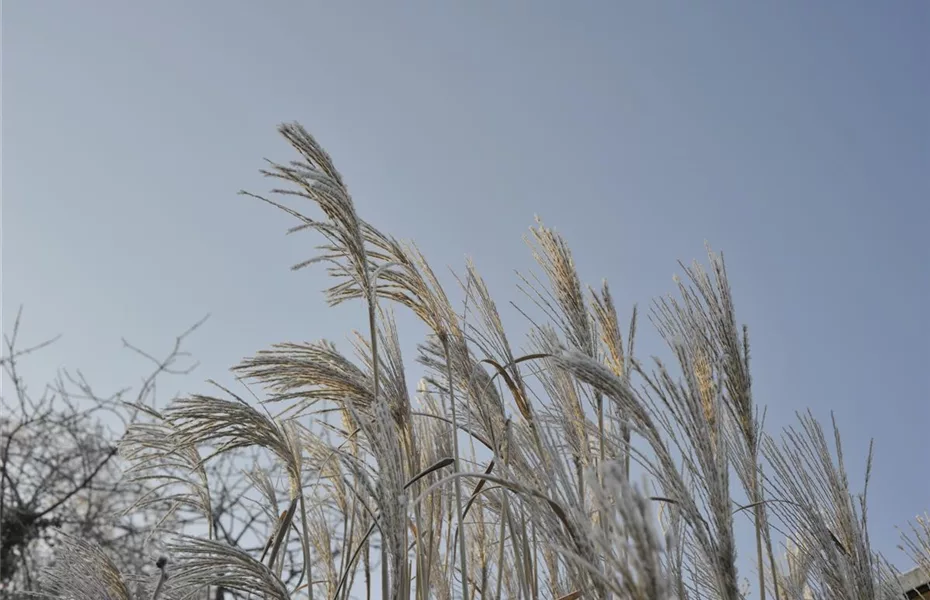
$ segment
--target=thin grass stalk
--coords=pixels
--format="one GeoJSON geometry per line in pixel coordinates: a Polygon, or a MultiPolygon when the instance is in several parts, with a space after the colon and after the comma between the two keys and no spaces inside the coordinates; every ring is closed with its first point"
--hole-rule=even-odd
{"type": "MultiPolygon", "coordinates": [[[[629,387],[631,378],[632,368],[634,364],[634,344],[636,332],[638,309],[634,303],[627,340],[627,351],[626,355],[630,364],[625,366],[623,377],[624,383],[629,387]]],[[[630,445],[631,441],[631,429],[628,421],[625,417],[621,427],[621,431],[624,447],[624,451],[623,458],[626,481],[630,482],[630,477],[632,453],[630,445]]]]}
{"type": "Polygon", "coordinates": [[[366,591],[366,600],[371,600],[371,574],[370,543],[366,541],[364,548],[364,575],[366,591]]]}
{"type": "MultiPolygon", "coordinates": [[[[498,573],[495,598],[501,598],[501,593],[504,557],[505,519],[505,515],[509,510],[509,494],[501,487],[502,501],[501,520],[500,527],[498,561],[498,573]]],[[[505,425],[505,430],[504,434],[505,442],[503,453],[504,474],[508,473],[509,465],[510,433],[510,421],[508,420],[505,425]]]]}
{"type": "MultiPolygon", "coordinates": [[[[531,582],[534,600],[538,600],[539,591],[538,588],[538,558],[537,551],[538,545],[536,535],[536,529],[535,524],[531,523],[532,539],[532,556],[527,547],[527,557],[530,561],[530,566],[531,582]]],[[[525,531],[526,526],[525,513],[520,512],[524,515],[524,521],[523,526],[525,531]]]]}
{"type": "MultiPolygon", "coordinates": [[[[423,592],[421,595],[421,600],[427,600],[431,585],[431,581],[433,563],[434,543],[434,536],[430,535],[428,538],[427,551],[427,562],[424,568],[424,572],[418,572],[418,585],[422,586],[423,592]]],[[[434,520],[434,510],[431,508],[428,513],[428,521],[429,531],[432,531],[434,520]]],[[[441,538],[441,528],[439,534],[441,538]]]]}
{"type": "MultiPolygon", "coordinates": [[[[167,559],[164,557],[160,557],[157,562],[156,565],[159,571],[159,576],[154,590],[151,597],[151,600],[158,600],[159,597],[168,578],[166,567],[167,563],[167,559]]],[[[207,588],[207,592],[209,595],[209,585],[207,588]]]]}
{"type": "MultiPolygon", "coordinates": [[[[344,539],[342,545],[342,555],[341,560],[340,573],[345,573],[349,568],[349,557],[352,552],[351,541],[354,534],[354,527],[357,496],[353,493],[348,513],[343,515],[343,520],[342,527],[344,539]]],[[[343,593],[342,596],[343,600],[348,600],[348,585],[343,593]]],[[[357,446],[353,442],[353,455],[357,460],[357,446]]],[[[357,479],[354,486],[358,486],[357,479]]],[[[335,596],[332,600],[336,600],[335,596]]]]}
{"type": "Polygon", "coordinates": [[[388,556],[386,548],[387,544],[387,540],[384,531],[382,531],[381,538],[381,577],[382,591],[381,598],[390,600],[389,588],[388,556]]]}
{"type": "MultiPolygon", "coordinates": [[[[461,485],[460,478],[456,478],[454,484],[457,525],[459,533],[459,542],[460,566],[462,576],[462,588],[463,600],[468,600],[467,566],[465,532],[463,528],[462,501],[461,485]]],[[[444,351],[447,370],[447,375],[452,417],[454,423],[458,422],[455,396],[454,391],[454,383],[448,337],[444,334],[441,339],[444,351]]],[[[456,473],[461,472],[460,466],[458,436],[455,427],[453,427],[453,435],[454,469],[456,473]]]]}
{"type": "MultiPolygon", "coordinates": [[[[770,570],[773,586],[773,592],[776,600],[781,600],[780,587],[780,583],[777,574],[777,567],[774,554],[772,542],[772,537],[768,521],[767,511],[762,513],[765,520],[764,535],[764,539],[769,560],[770,570]]],[[[760,464],[760,480],[763,477],[760,464]]],[[[764,497],[762,501],[764,502],[764,497]]]]}
{"type": "MultiPolygon", "coordinates": [[[[367,300],[372,361],[373,401],[377,403],[379,395],[379,372],[378,335],[376,317],[376,293],[374,281],[368,281],[368,296],[367,300]]],[[[381,558],[382,588],[382,598],[389,599],[389,587],[388,562],[386,537],[382,531],[381,558]]]]}
{"type": "MultiPolygon", "coordinates": [[[[351,545],[354,534],[355,516],[357,497],[353,494],[349,513],[343,516],[343,534],[345,538],[343,541],[343,549],[342,566],[341,571],[344,572],[350,568],[349,559],[352,549],[351,545]]],[[[343,594],[343,600],[348,600],[348,592],[349,586],[347,586],[343,594]]],[[[356,485],[359,483],[356,481],[356,485]]]]}
{"type": "MultiPolygon", "coordinates": [[[[506,520],[510,533],[511,544],[514,557],[514,564],[518,566],[513,570],[518,574],[517,578],[521,593],[521,597],[527,599],[530,597],[530,590],[528,582],[529,578],[529,570],[520,568],[521,565],[525,567],[528,565],[521,544],[525,536],[518,532],[515,526],[515,520],[512,507],[510,506],[509,501],[506,505],[507,509],[505,513],[506,520]]],[[[501,487],[501,493],[506,495],[509,500],[509,492],[501,487]]]]}
{"type": "Polygon", "coordinates": [[[426,578],[424,576],[422,539],[424,534],[420,508],[418,504],[414,509],[415,517],[416,534],[415,543],[415,553],[417,580],[416,597],[418,600],[423,597],[422,592],[426,578]]]}
{"type": "MultiPolygon", "coordinates": [[[[529,573],[527,560],[523,545],[525,537],[522,532],[518,531],[516,525],[517,521],[512,506],[508,505],[507,518],[507,523],[509,530],[516,568],[514,570],[518,575],[518,581],[520,588],[522,598],[527,599],[531,597],[531,589],[529,583],[529,573]]],[[[502,489],[502,493],[508,493],[507,491],[502,489]]]]}
{"type": "MultiPolygon", "coordinates": [[[[759,583],[759,596],[760,600],[765,600],[766,596],[765,587],[765,566],[762,534],[763,520],[762,514],[763,506],[760,504],[755,507],[755,532],[759,583]]],[[[758,483],[756,483],[757,491],[758,494],[758,483]]]]}
{"type": "MultiPolygon", "coordinates": [[[[477,502],[476,522],[478,525],[478,559],[480,562],[481,568],[480,584],[476,582],[476,587],[473,597],[486,597],[488,582],[488,576],[489,562],[487,550],[486,551],[487,532],[485,520],[485,510],[483,501],[478,501],[478,494],[481,488],[476,487],[472,497],[468,500],[469,504],[477,502]]],[[[474,438],[469,438],[469,445],[471,454],[472,462],[476,464],[478,459],[475,449],[474,438]]],[[[486,472],[490,474],[491,464],[490,462],[486,472]]],[[[464,511],[468,509],[467,504],[463,511],[463,520],[465,516],[464,511]]]]}
{"type": "MultiPolygon", "coordinates": [[[[355,568],[349,557],[358,551],[352,549],[355,532],[355,527],[358,516],[358,504],[360,500],[357,494],[352,494],[351,504],[349,506],[349,513],[344,515],[343,524],[343,534],[345,538],[343,541],[342,573],[347,575],[350,570],[355,568]]],[[[351,445],[352,455],[355,460],[352,461],[352,475],[355,488],[359,488],[358,465],[358,460],[359,444],[357,436],[353,435],[351,439],[351,445]]],[[[349,596],[351,585],[346,585],[343,595],[343,600],[349,600],[349,596]]],[[[362,543],[367,546],[369,543],[367,536],[362,543]]]]}
{"type": "Polygon", "coordinates": [[[584,467],[579,456],[574,458],[574,463],[576,474],[578,490],[579,500],[583,512],[585,509],[585,486],[584,467]]]}
{"type": "Polygon", "coordinates": [[[314,598],[313,590],[312,567],[312,558],[309,545],[309,535],[308,518],[305,501],[305,495],[301,489],[299,499],[301,513],[302,527],[302,548],[304,556],[308,595],[310,600],[314,598]]]}
{"type": "MultiPolygon", "coordinates": [[[[604,417],[603,396],[600,392],[596,392],[596,401],[599,437],[599,464],[604,464],[605,460],[605,430],[604,417]]],[[[599,481],[603,481],[599,474],[599,481]]]]}
{"type": "Polygon", "coordinates": [[[410,576],[409,578],[410,567],[409,555],[405,554],[405,558],[403,562],[403,567],[402,571],[403,575],[402,580],[402,587],[400,590],[400,597],[406,600],[409,600],[410,584],[410,576]]]}

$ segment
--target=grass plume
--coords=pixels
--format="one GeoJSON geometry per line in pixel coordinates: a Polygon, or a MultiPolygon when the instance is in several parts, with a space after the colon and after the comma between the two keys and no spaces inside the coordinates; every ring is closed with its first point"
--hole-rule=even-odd
{"type": "MultiPolygon", "coordinates": [[[[766,598],[886,600],[895,594],[887,563],[870,546],[865,492],[852,493],[838,432],[831,445],[821,425],[808,413],[778,439],[764,431],[764,410],[753,397],[748,330],[737,321],[733,294],[722,255],[708,251],[709,271],[698,263],[685,267],[676,295],[655,302],[650,319],[668,346],[668,357],[642,361],[635,357],[636,308],[625,328],[606,280],[598,289],[585,288],[565,238],[539,221],[528,238],[543,277],[523,276],[520,284],[535,306],[522,311],[532,326],[522,355],[508,335],[489,287],[470,261],[459,279],[467,310],[457,312],[430,263],[413,243],[398,241],[361,219],[342,177],[321,145],[299,124],[279,128],[300,159],[282,164],[271,162],[263,174],[287,186],[271,190],[277,200],[249,193],[294,217],[292,232],[313,229],[323,238],[316,255],[294,268],[325,264],[333,284],[325,291],[330,304],[360,300],[367,331],[352,338],[353,358],[329,341],[279,343],[240,362],[235,374],[264,390],[260,406],[225,391],[229,399],[200,395],[184,397],[129,428],[120,449],[133,477],[158,479],[165,499],[197,509],[208,521],[217,498],[202,465],[247,447],[265,456],[246,473],[254,498],[275,525],[253,546],[228,544],[211,527],[206,538],[175,536],[167,547],[171,561],[158,580],[160,598],[220,589],[237,597],[349,599],[355,594],[392,600],[468,598],[674,600],[766,598]],[[735,515],[753,516],[758,583],[747,588],[739,569],[735,515]],[[393,308],[406,307],[429,331],[414,357],[404,356],[393,308]],[[312,219],[283,201],[314,204],[324,219],[312,219]],[[413,358],[424,373],[414,390],[407,381],[413,358]],[[641,473],[642,485],[633,485],[632,469],[641,473]]],[[[50,579],[60,597],[125,599],[134,597],[104,556],[71,540],[71,556],[50,579]]],[[[927,570],[927,521],[919,520],[904,544],[927,570]]]]}

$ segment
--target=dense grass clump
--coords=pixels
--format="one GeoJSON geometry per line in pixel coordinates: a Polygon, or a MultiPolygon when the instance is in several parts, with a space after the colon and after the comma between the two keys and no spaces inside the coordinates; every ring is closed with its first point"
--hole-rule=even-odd
{"type": "MultiPolygon", "coordinates": [[[[356,336],[355,357],[343,355],[331,342],[281,343],[242,362],[234,371],[267,394],[259,405],[226,391],[180,399],[131,426],[119,448],[132,476],[161,482],[160,494],[173,500],[174,510],[200,514],[207,525],[198,538],[153,531],[167,560],[139,588],[146,597],[378,598],[663,599],[815,598],[876,600],[900,597],[890,567],[870,549],[865,496],[850,489],[838,432],[829,433],[809,414],[777,437],[767,434],[753,396],[748,330],[738,323],[723,257],[709,251],[709,267],[686,266],[675,296],[654,303],[649,318],[668,345],[672,363],[635,354],[637,312],[622,318],[606,283],[594,290],[583,286],[567,243],[557,232],[537,222],[528,239],[542,275],[522,282],[546,320],[535,320],[521,352],[507,334],[491,294],[471,263],[459,279],[468,311],[455,310],[430,265],[416,247],[390,237],[358,215],[345,184],[326,152],[300,125],[288,123],[279,129],[299,156],[294,162],[270,165],[264,174],[281,184],[270,197],[254,196],[293,215],[296,230],[314,229],[323,240],[315,256],[294,268],[324,263],[334,283],[326,292],[329,303],[358,302],[369,328],[356,336]],[[262,451],[247,469],[253,497],[275,524],[264,539],[231,543],[218,533],[211,515],[217,500],[203,464],[248,448],[262,451]],[[392,310],[406,307],[428,327],[416,357],[402,356],[392,310]],[[750,517],[756,531],[751,545],[739,548],[733,525],[737,518],[750,517]],[[415,387],[405,379],[411,359],[419,363],[425,375],[415,387]],[[752,556],[753,573],[739,574],[737,555],[752,556]],[[321,217],[306,217],[300,210],[314,203],[321,217]],[[293,198],[300,211],[282,203],[293,198]]],[[[80,564],[64,562],[52,579],[64,597],[129,599],[131,584],[101,557],[73,542],[80,564]]],[[[927,551],[926,527],[915,531],[913,552],[927,551]]]]}

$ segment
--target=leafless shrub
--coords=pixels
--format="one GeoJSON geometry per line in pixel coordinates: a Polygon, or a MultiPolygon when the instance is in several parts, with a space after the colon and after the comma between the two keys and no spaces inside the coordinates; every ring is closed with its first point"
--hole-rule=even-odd
{"type": "MultiPolygon", "coordinates": [[[[6,340],[2,364],[6,384],[0,401],[2,440],[0,492],[0,577],[6,591],[31,589],[55,553],[56,531],[66,532],[122,558],[123,565],[140,566],[146,562],[143,546],[148,530],[164,507],[163,503],[156,511],[136,511],[122,518],[113,518],[152,491],[147,483],[122,480],[116,445],[121,430],[138,415],[138,409],[126,405],[128,389],[106,397],[96,392],[81,373],[62,372],[37,395],[33,394],[20,374],[20,363],[55,340],[20,349],[20,311],[6,340]]],[[[176,339],[175,346],[164,359],[157,359],[124,342],[126,346],[155,365],[132,399],[132,405],[143,406],[154,398],[157,380],[164,375],[187,373],[194,365],[182,363],[188,356],[180,349],[184,339],[199,323],[176,339]]]]}

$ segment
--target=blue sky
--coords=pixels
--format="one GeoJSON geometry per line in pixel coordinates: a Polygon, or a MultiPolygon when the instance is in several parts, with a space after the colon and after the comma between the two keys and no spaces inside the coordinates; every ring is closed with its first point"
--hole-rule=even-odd
{"type": "MultiPolygon", "coordinates": [[[[26,342],[62,333],[63,339],[26,367],[35,387],[61,365],[80,369],[102,392],[137,383],[147,365],[121,348],[121,335],[152,352],[167,351],[175,334],[208,312],[213,316],[188,346],[202,364],[196,375],[167,387],[202,392],[207,377],[230,381],[225,369],[270,343],[328,338],[339,342],[365,322],[360,306],[325,309],[322,271],[289,272],[288,267],[312,254],[312,238],[282,235],[290,220],[235,192],[269,188],[257,173],[264,157],[287,161],[292,155],[274,130],[280,121],[299,120],[323,142],[345,175],[361,216],[400,238],[414,238],[436,267],[461,268],[466,254],[474,259],[501,303],[521,300],[513,270],[531,267],[522,236],[536,213],[567,236],[587,283],[607,277],[623,310],[673,290],[676,261],[702,257],[704,240],[726,253],[740,318],[751,326],[756,399],[768,407],[770,425],[782,425],[807,406],[824,419],[834,410],[858,482],[869,437],[876,440],[871,519],[875,543],[899,562],[894,527],[930,507],[926,435],[930,411],[927,225],[930,221],[930,41],[930,4],[919,2],[644,3],[441,2],[192,2],[132,3],[99,1],[91,3],[5,1],[3,8],[3,332],[23,306],[26,342]]],[[[422,332],[405,317],[400,320],[405,345],[412,348],[422,332]]],[[[644,326],[641,353],[662,352],[656,338],[644,326]]],[[[518,331],[525,326],[511,310],[504,317],[518,331]]]]}

